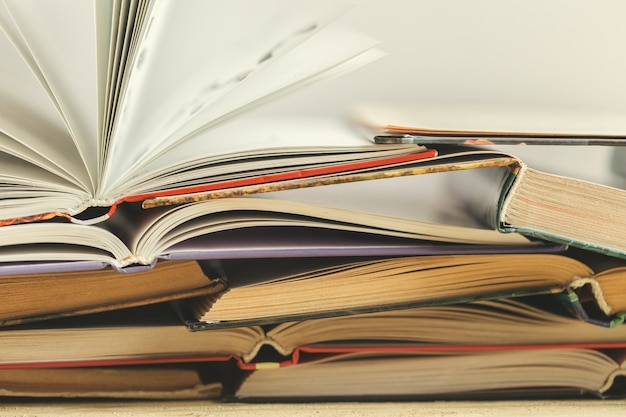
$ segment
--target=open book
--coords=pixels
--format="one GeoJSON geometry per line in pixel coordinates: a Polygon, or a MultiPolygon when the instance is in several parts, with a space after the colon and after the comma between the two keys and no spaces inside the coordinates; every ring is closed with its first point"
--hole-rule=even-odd
{"type": "MultiPolygon", "coordinates": [[[[332,23],[348,7],[342,2],[309,3],[278,0],[267,3],[233,1],[228,3],[124,0],[45,2],[8,0],[0,6],[0,51],[3,63],[0,75],[0,178],[3,184],[0,217],[8,222],[78,216],[91,207],[102,207],[111,212],[121,201],[140,201],[150,195],[176,195],[212,182],[249,177],[371,157],[371,142],[336,139],[333,144],[294,139],[270,141],[227,131],[215,132],[215,128],[250,109],[309,84],[343,73],[380,57],[382,53],[375,48],[377,41],[332,23]]],[[[99,217],[90,212],[83,217],[99,217]]]]}
{"type": "Polygon", "coordinates": [[[219,268],[222,278],[228,283],[225,292],[182,302],[180,308],[190,328],[194,330],[246,325],[275,323],[287,320],[296,320],[429,305],[465,302],[473,300],[547,293],[571,293],[577,309],[583,312],[601,309],[601,314],[592,319],[608,323],[614,318],[619,321],[619,313],[626,312],[626,299],[623,288],[626,277],[626,269],[621,265],[594,273],[591,268],[578,260],[559,254],[492,254],[445,255],[362,259],[325,258],[304,260],[300,259],[263,259],[223,261],[219,268]],[[575,297],[577,291],[590,307],[585,308],[575,297]]]}
{"type": "MultiPolygon", "coordinates": [[[[266,228],[295,227],[294,236],[322,230],[365,233],[376,236],[473,245],[541,245],[518,234],[507,235],[488,229],[474,221],[463,225],[440,221],[434,218],[442,209],[436,205],[418,208],[428,202],[432,188],[415,188],[414,198],[421,200],[415,208],[405,206],[411,211],[408,217],[395,215],[394,209],[404,205],[403,200],[385,200],[365,191],[361,198],[367,196],[369,201],[365,204],[350,194],[333,194],[334,185],[385,183],[378,179],[402,176],[416,176],[433,171],[475,168],[479,166],[507,166],[513,162],[512,158],[489,152],[455,152],[433,156],[418,149],[409,154],[417,159],[388,167],[358,170],[354,173],[320,179],[304,178],[259,185],[207,192],[174,198],[183,201],[177,205],[168,205],[173,198],[147,200],[142,203],[122,204],[110,219],[94,224],[77,224],[70,222],[46,221],[0,227],[0,262],[92,261],[110,264],[119,269],[136,265],[152,265],[156,260],[171,257],[192,259],[217,258],[211,249],[219,242],[221,232],[240,231],[240,245],[266,228]],[[386,203],[390,212],[368,213],[367,208],[386,203]],[[299,201],[290,191],[305,191],[314,201],[299,201]],[[331,195],[317,201],[315,189],[331,189],[331,195]],[[350,204],[345,208],[332,206],[334,204],[350,204]],[[151,208],[143,209],[148,202],[152,204],[151,208]]],[[[259,253],[266,253],[261,246],[259,253]]]]}
{"type": "Polygon", "coordinates": [[[455,352],[368,352],[348,353],[314,360],[294,366],[252,372],[228,397],[244,401],[309,401],[416,399],[428,400],[445,399],[544,398],[625,396],[620,381],[626,373],[626,350],[618,349],[608,351],[578,348],[551,348],[547,349],[494,350],[455,352]]]}
{"type": "MultiPolygon", "coordinates": [[[[20,395],[58,395],[64,389],[67,396],[71,386],[62,384],[60,376],[82,375],[88,369],[95,369],[90,384],[94,387],[103,369],[111,369],[110,379],[128,372],[128,387],[137,382],[146,365],[154,375],[159,368],[165,377],[171,371],[172,384],[181,368],[198,370],[204,378],[183,379],[201,387],[200,380],[218,382],[229,386],[247,376],[239,396],[264,396],[255,383],[275,375],[286,383],[292,376],[276,372],[276,368],[294,368],[293,373],[306,372],[319,363],[338,363],[336,371],[341,371],[346,355],[395,358],[387,366],[403,358],[432,357],[469,357],[479,354],[483,365],[491,353],[496,356],[516,353],[519,361],[534,352],[551,351],[555,353],[565,349],[624,349],[626,327],[608,328],[590,324],[568,315],[550,295],[521,300],[504,299],[446,306],[435,306],[285,323],[269,327],[256,326],[196,332],[188,332],[166,304],[87,316],[61,319],[44,324],[10,327],[2,331],[6,342],[0,348],[0,380],[25,380],[20,395]],[[49,385],[43,384],[31,375],[47,375],[49,385]],[[227,374],[219,374],[218,369],[226,370],[227,374]]],[[[336,391],[341,395],[363,395],[370,393],[361,387],[355,392],[336,391]]],[[[454,372],[453,365],[441,362],[439,372],[454,372]]],[[[358,371],[367,374],[376,368],[362,362],[358,371]]],[[[282,384],[268,381],[266,389],[275,393],[282,384]]],[[[284,391],[283,399],[298,395],[290,389],[284,391]]],[[[337,375],[331,364],[325,371],[337,375]]],[[[386,393],[396,395],[403,393],[398,390],[386,393]]],[[[321,394],[313,389],[308,395],[321,394]]],[[[101,391],[100,396],[113,395],[101,391]]],[[[3,395],[18,395],[9,391],[3,395]]]]}

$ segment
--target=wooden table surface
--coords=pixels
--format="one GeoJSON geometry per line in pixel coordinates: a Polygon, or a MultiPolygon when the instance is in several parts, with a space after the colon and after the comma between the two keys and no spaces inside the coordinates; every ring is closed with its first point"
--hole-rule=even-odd
{"type": "Polygon", "coordinates": [[[125,401],[119,402],[102,401],[98,402],[78,401],[61,401],[53,402],[39,401],[19,403],[15,402],[0,402],[0,416],[40,417],[53,416],[91,416],[112,415],[117,417],[138,416],[183,416],[187,417],[216,416],[232,417],[243,416],[267,417],[306,416],[316,417],[325,416],[354,417],[359,416],[393,416],[402,417],[425,416],[459,417],[468,416],[522,416],[526,417],[539,416],[587,417],[596,416],[608,417],[613,416],[626,416],[626,401],[622,400],[601,401],[595,400],[525,401],[451,402],[351,403],[277,404],[242,404],[199,401],[149,402],[144,401],[134,402],[125,401]]]}

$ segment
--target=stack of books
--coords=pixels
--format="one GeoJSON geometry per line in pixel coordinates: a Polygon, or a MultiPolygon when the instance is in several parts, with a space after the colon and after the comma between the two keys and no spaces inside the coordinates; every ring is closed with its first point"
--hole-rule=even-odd
{"type": "Polygon", "coordinates": [[[569,114],[531,114],[509,109],[450,109],[374,106],[360,109],[354,121],[236,116],[301,87],[360,66],[382,56],[373,39],[338,26],[334,18],[345,9],[336,2],[266,2],[86,1],[45,2],[6,0],[0,5],[0,189],[0,395],[21,397],[149,398],[154,399],[205,398],[247,401],[284,401],[597,396],[608,398],[626,394],[621,379],[626,373],[626,225],[626,190],[540,170],[490,144],[618,145],[624,143],[626,132],[569,114]]]}

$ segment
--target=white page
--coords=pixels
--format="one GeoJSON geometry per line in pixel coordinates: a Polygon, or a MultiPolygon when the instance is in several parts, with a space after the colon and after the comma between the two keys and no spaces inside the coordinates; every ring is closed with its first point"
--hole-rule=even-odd
{"type": "Polygon", "coordinates": [[[20,37],[6,8],[0,2],[0,25],[3,31],[0,32],[0,56],[2,57],[0,67],[0,132],[4,134],[2,140],[2,151],[15,155],[23,155],[27,152],[31,161],[37,160],[39,165],[76,183],[78,188],[81,184],[89,185],[89,178],[71,137],[61,116],[47,92],[47,86],[41,85],[37,70],[28,64],[35,65],[20,37]],[[29,151],[23,149],[28,147],[29,151]]]}
{"type": "MultiPolygon", "coordinates": [[[[203,149],[214,154],[221,154],[223,144],[212,142],[203,144],[199,141],[194,140],[189,144],[181,142],[192,138],[194,134],[215,127],[227,119],[236,115],[257,105],[257,99],[262,101],[276,93],[283,94],[283,89],[302,87],[303,83],[308,85],[312,78],[319,81],[316,77],[324,78],[327,73],[332,73],[336,66],[362,54],[377,45],[378,41],[362,34],[345,28],[330,26],[313,36],[293,50],[280,57],[276,61],[260,70],[236,86],[230,94],[225,95],[197,114],[169,138],[164,144],[175,144],[174,147],[166,148],[168,152],[177,152],[175,147],[196,149],[203,149]]],[[[292,137],[283,144],[288,147],[290,139],[292,145],[297,145],[298,139],[292,137]]],[[[240,142],[244,151],[246,145],[239,139],[228,139],[240,142]]],[[[376,52],[372,59],[380,57],[376,52]]],[[[250,135],[243,136],[252,139],[250,135]]],[[[189,152],[188,149],[180,152],[189,152]]]]}
{"type": "Polygon", "coordinates": [[[458,213],[455,209],[457,202],[452,194],[448,192],[451,179],[463,175],[463,171],[446,172],[407,176],[366,181],[352,182],[258,194],[247,198],[254,198],[292,201],[326,207],[330,207],[364,212],[378,215],[389,216],[424,222],[450,224],[480,228],[485,226],[477,223],[467,216],[457,217],[458,213]],[[448,217],[452,213],[455,217],[448,217]]]}
{"type": "Polygon", "coordinates": [[[374,143],[364,135],[358,134],[353,130],[353,126],[341,118],[301,117],[257,117],[250,115],[206,131],[194,137],[181,146],[175,147],[161,155],[145,167],[136,175],[132,177],[133,182],[140,182],[157,173],[167,171],[169,167],[173,167],[189,161],[198,161],[205,158],[217,158],[221,155],[236,154],[246,152],[259,152],[266,149],[291,149],[339,147],[355,147],[370,146],[374,143]]]}
{"type": "Polygon", "coordinates": [[[287,1],[260,2],[241,0],[225,2],[163,2],[155,4],[148,33],[138,48],[139,58],[132,71],[111,148],[110,162],[105,171],[105,189],[110,188],[116,177],[124,173],[175,128],[188,119],[189,115],[207,105],[220,94],[227,92],[237,81],[237,76],[271,63],[275,56],[260,64],[263,57],[282,43],[291,43],[295,34],[308,30],[321,17],[330,13],[322,7],[287,1]],[[284,15],[275,18],[276,12],[284,15]],[[310,15],[314,10],[318,15],[310,15]]]}
{"type": "Polygon", "coordinates": [[[81,0],[64,0],[43,2],[35,0],[6,0],[7,6],[32,54],[58,102],[71,134],[94,183],[95,182],[97,165],[98,97],[95,16],[94,3],[81,0]]]}
{"type": "MultiPolygon", "coordinates": [[[[96,37],[97,42],[96,46],[97,58],[97,99],[98,107],[97,111],[98,121],[98,149],[100,150],[104,147],[103,143],[104,137],[104,128],[105,124],[108,119],[108,102],[112,69],[113,63],[113,46],[115,42],[114,36],[116,25],[114,21],[116,16],[115,12],[119,10],[119,1],[95,1],[96,37]]],[[[98,162],[102,157],[101,151],[98,156],[98,162]]]]}
{"type": "MultiPolygon", "coordinates": [[[[75,188],[72,183],[65,181],[61,178],[51,175],[49,171],[43,169],[35,164],[25,163],[23,159],[4,153],[0,152],[0,165],[3,169],[0,173],[0,184],[9,188],[13,185],[24,185],[35,188],[38,190],[53,190],[71,194],[73,196],[80,194],[75,188]]],[[[6,196],[6,192],[3,192],[1,202],[6,196]]]]}
{"type": "Polygon", "coordinates": [[[132,255],[123,243],[109,232],[101,228],[71,224],[50,223],[40,224],[24,224],[17,226],[0,227],[0,262],[15,261],[45,261],[78,260],[103,261],[109,263],[115,263],[111,256],[107,256],[106,252],[121,260],[132,255]],[[69,243],[80,246],[69,247],[62,245],[69,243]],[[33,245],[33,243],[55,244],[53,245],[33,245]],[[20,247],[16,245],[29,245],[20,247]]]}
{"type": "Polygon", "coordinates": [[[114,23],[110,54],[112,58],[110,64],[109,87],[106,106],[106,129],[103,135],[100,151],[100,159],[101,163],[100,174],[104,168],[104,164],[109,151],[109,146],[121,99],[121,91],[125,91],[128,82],[126,74],[130,73],[131,62],[135,59],[134,48],[130,46],[136,44],[140,34],[145,11],[139,12],[137,8],[143,8],[138,0],[130,0],[117,2],[113,17],[114,23]]]}
{"type": "Polygon", "coordinates": [[[272,147],[325,146],[364,146],[372,143],[368,140],[353,133],[345,126],[339,127],[340,123],[322,123],[326,127],[321,129],[312,126],[310,120],[298,130],[292,121],[274,119],[275,126],[255,120],[248,127],[246,119],[234,121],[236,128],[222,127],[222,123],[265,102],[290,91],[353,69],[380,57],[383,53],[372,47],[378,43],[371,38],[348,30],[327,28],[306,41],[295,50],[280,57],[271,65],[265,67],[252,77],[246,80],[197,115],[174,136],[169,138],[162,148],[155,148],[154,160],[146,159],[147,167],[142,167],[139,175],[135,174],[120,178],[120,183],[126,184],[129,179],[149,175],[150,171],[159,172],[164,166],[178,164],[195,159],[199,156],[215,156],[272,147]],[[315,137],[304,132],[311,129],[319,134],[315,137]],[[310,56],[320,56],[313,63],[310,56]],[[256,129],[261,129],[260,136],[254,134],[256,129]],[[292,126],[283,126],[284,122],[292,126]],[[210,132],[217,129],[216,133],[210,132]]]}
{"type": "MultiPolygon", "coordinates": [[[[4,247],[0,248],[0,263],[11,262],[19,263],[15,267],[20,268],[20,266],[24,268],[21,273],[31,273],[35,268],[31,269],[32,265],[24,264],[38,259],[37,267],[41,267],[41,271],[49,272],[48,267],[53,265],[43,263],[48,260],[55,266],[61,266],[60,261],[86,261],[86,268],[98,263],[111,264],[115,265],[115,261],[111,255],[104,251],[89,247],[82,247],[78,250],[73,246],[59,244],[57,245],[31,245],[27,248],[21,247],[4,247]]],[[[2,265],[4,274],[11,274],[11,268],[7,265],[2,265]]],[[[84,270],[82,264],[76,269],[70,269],[70,273],[73,270],[84,270]]],[[[65,266],[75,265],[77,265],[73,263],[65,266]]],[[[20,273],[19,269],[16,272],[20,273]]]]}
{"type": "Polygon", "coordinates": [[[3,169],[0,173],[0,211],[4,219],[7,219],[39,214],[50,211],[66,211],[68,207],[78,207],[91,196],[87,193],[76,189],[75,185],[34,164],[26,163],[24,159],[20,159],[9,154],[0,152],[0,165],[3,169]]]}
{"type": "MultiPolygon", "coordinates": [[[[49,159],[49,155],[43,155],[35,151],[31,148],[18,141],[17,141],[1,132],[0,133],[0,153],[4,153],[18,158],[28,164],[33,164],[49,173],[50,183],[54,183],[53,174],[65,180],[73,183],[75,191],[80,189],[80,186],[76,184],[74,180],[68,174],[65,170],[51,163],[49,159]]],[[[3,172],[6,173],[10,171],[8,168],[3,166],[3,172]]]]}

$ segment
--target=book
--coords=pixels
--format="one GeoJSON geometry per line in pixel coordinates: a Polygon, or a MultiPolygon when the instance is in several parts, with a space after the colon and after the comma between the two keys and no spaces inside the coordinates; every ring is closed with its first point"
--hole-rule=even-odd
{"type": "MultiPolygon", "coordinates": [[[[440,213],[430,221],[451,224],[480,226],[505,233],[516,232],[529,236],[582,248],[622,258],[626,257],[626,245],[621,237],[626,231],[620,214],[626,206],[626,192],[616,173],[601,174],[597,171],[595,176],[617,181],[614,185],[558,174],[563,166],[575,171],[576,166],[567,166],[567,159],[561,158],[554,147],[551,171],[533,167],[511,153],[487,147],[480,147],[428,144],[438,150],[439,156],[418,167],[406,167],[386,173],[385,177],[375,181],[345,183],[262,194],[263,198],[313,204],[321,206],[363,211],[414,220],[420,211],[433,212],[432,206],[437,206],[440,213]],[[406,195],[408,189],[420,189],[420,195],[406,195]]],[[[613,167],[608,164],[596,170],[612,171],[613,167]]],[[[541,153],[542,147],[534,147],[534,153],[541,153]]]]}
{"type": "Polygon", "coordinates": [[[484,399],[543,398],[612,398],[625,396],[620,380],[625,374],[625,351],[621,349],[604,350],[575,348],[551,348],[553,349],[487,350],[483,351],[414,353],[402,352],[369,352],[349,353],[321,358],[295,366],[252,372],[240,386],[227,395],[231,400],[287,402],[359,400],[364,401],[398,400],[484,399]]]}
{"type": "Polygon", "coordinates": [[[621,238],[624,225],[619,221],[620,213],[626,206],[626,193],[624,189],[545,172],[520,163],[505,170],[476,171],[464,179],[457,178],[450,183],[450,191],[455,192],[460,200],[466,199],[464,205],[474,211],[474,215],[479,217],[488,225],[505,233],[515,231],[526,235],[563,243],[580,248],[622,258],[626,257],[626,249],[621,238]],[[484,181],[484,187],[472,195],[463,192],[461,181],[484,181]],[[492,207],[486,207],[487,201],[492,201],[492,207]]]}
{"type": "Polygon", "coordinates": [[[185,366],[147,366],[94,367],[80,368],[43,368],[5,369],[0,372],[0,396],[6,397],[31,398],[133,399],[131,400],[168,400],[221,399],[222,383],[212,381],[203,381],[201,373],[195,367],[185,366]]]}
{"type": "Polygon", "coordinates": [[[463,105],[442,104],[420,105],[413,103],[364,103],[354,110],[353,118],[376,143],[392,144],[396,143],[490,145],[509,145],[513,144],[536,145],[624,145],[626,137],[626,124],[621,114],[604,109],[593,110],[558,107],[527,106],[506,104],[492,105],[483,104],[463,105]]]}
{"type": "MultiPolygon", "coordinates": [[[[432,170],[467,169],[478,166],[497,166],[510,163],[510,158],[489,153],[449,153],[434,157],[421,151],[414,153],[418,158],[390,168],[357,170],[354,174],[323,179],[306,178],[248,187],[197,193],[189,196],[175,198],[187,200],[171,206],[173,197],[166,197],[167,203],[159,199],[148,209],[143,208],[154,199],[120,205],[113,217],[95,224],[76,224],[72,222],[48,221],[9,225],[0,228],[0,263],[70,261],[107,263],[118,269],[140,265],[151,265],[175,252],[177,258],[199,259],[216,255],[210,253],[217,241],[214,233],[239,230],[241,235],[262,233],[265,227],[295,227],[305,234],[311,229],[357,232],[379,236],[400,237],[425,241],[483,245],[541,245],[536,241],[517,234],[505,235],[476,223],[462,225],[436,221],[431,217],[442,210],[435,206],[413,212],[411,217],[403,218],[392,212],[369,213],[363,209],[373,206],[372,202],[362,206],[354,206],[346,209],[321,201],[303,202],[291,197],[290,191],[307,191],[330,187],[337,183],[372,183],[381,178],[426,173],[432,170]],[[272,195],[286,196],[282,199],[272,198],[272,195]]],[[[340,203],[348,203],[354,198],[335,194],[329,200],[340,203]]],[[[419,192],[424,196],[431,191],[425,188],[419,192]]]]}
{"type": "Polygon", "coordinates": [[[513,348],[498,350],[412,351],[387,349],[315,355],[299,364],[238,372],[227,377],[228,367],[224,370],[215,363],[197,363],[186,366],[114,366],[78,368],[28,368],[0,370],[1,396],[17,398],[87,398],[93,399],[114,398],[152,400],[222,399],[229,402],[298,402],[329,401],[452,400],[600,398],[605,399],[623,398],[624,348],[602,349],[558,347],[538,348],[513,348]],[[209,377],[222,376],[224,380],[206,381],[209,377]]]}
{"type": "Polygon", "coordinates": [[[588,323],[571,314],[566,303],[554,294],[510,299],[496,299],[446,305],[435,305],[278,323],[270,326],[252,326],[232,327],[196,332],[187,331],[174,307],[167,303],[150,305],[6,327],[2,331],[6,342],[1,348],[0,369],[149,365],[235,361],[239,369],[253,370],[269,363],[280,363],[285,366],[299,362],[301,354],[358,351],[377,348],[405,348],[410,350],[483,349],[510,346],[546,347],[552,345],[597,348],[624,345],[626,326],[609,328],[588,323]]]}
{"type": "MultiPolygon", "coordinates": [[[[215,294],[224,290],[225,282],[218,277],[208,277],[197,261],[172,261],[161,262],[154,267],[128,274],[121,274],[111,268],[90,269],[80,266],[74,271],[67,269],[74,265],[62,263],[43,266],[46,271],[55,268],[57,272],[0,275],[0,290],[5,297],[0,309],[0,326],[5,326],[34,321],[120,309],[142,305],[160,303],[173,300],[215,294]]],[[[16,270],[25,265],[16,265],[16,270]]],[[[35,270],[42,267],[37,265],[35,270]]]]}
{"type": "Polygon", "coordinates": [[[226,291],[208,296],[184,300],[177,304],[190,330],[277,323],[284,321],[297,320],[430,305],[460,303],[474,300],[546,293],[571,293],[573,308],[581,311],[580,318],[587,318],[584,312],[595,320],[606,323],[623,321],[621,313],[626,312],[626,300],[623,289],[626,269],[621,265],[593,271],[590,266],[574,258],[561,254],[520,253],[510,254],[487,253],[487,254],[440,255],[373,258],[344,258],[224,260],[213,266],[227,283],[226,291]]]}
{"type": "MultiPolygon", "coordinates": [[[[103,377],[102,383],[125,374],[130,375],[127,384],[118,386],[118,393],[99,392],[99,396],[118,396],[123,386],[129,398],[136,394],[129,385],[140,384],[138,378],[145,370],[166,376],[172,371],[172,383],[189,384],[187,393],[211,383],[218,383],[225,388],[224,394],[229,395],[244,381],[239,395],[244,398],[254,391],[255,373],[268,372],[268,378],[278,368],[306,369],[319,363],[339,363],[337,370],[342,370],[341,362],[349,357],[444,357],[515,352],[520,359],[528,351],[556,351],[568,349],[623,349],[626,345],[624,334],[626,327],[608,328],[589,324],[573,316],[551,295],[523,299],[502,299],[444,306],[434,306],[282,323],[271,327],[258,326],[212,330],[204,332],[188,332],[167,304],[138,307],[123,313],[119,311],[59,319],[53,322],[15,326],[2,330],[6,342],[1,347],[0,380],[24,381],[19,395],[56,396],[70,392],[73,381],[66,379],[74,373],[80,378],[89,377],[91,382],[74,395],[92,396],[101,373],[108,369],[112,375],[103,377]],[[39,380],[37,375],[46,375],[49,383],[39,380]],[[185,369],[184,378],[174,377],[185,369]],[[188,375],[194,368],[199,376],[188,375]]],[[[337,390],[338,395],[365,396],[368,392],[337,390]]],[[[298,397],[290,390],[285,390],[281,400],[298,397]]],[[[373,372],[365,362],[360,372],[373,372]]],[[[15,395],[15,389],[7,389],[2,395],[15,395]]],[[[280,385],[272,385],[267,390],[277,390],[280,385]]],[[[252,396],[264,396],[258,392],[252,396]]]]}
{"type": "MultiPolygon", "coordinates": [[[[107,0],[97,2],[67,1],[39,5],[36,1],[8,1],[0,6],[0,46],[3,62],[0,91],[3,195],[0,214],[5,223],[40,221],[49,218],[96,221],[111,215],[122,201],[139,201],[149,196],[177,195],[201,188],[206,184],[238,179],[260,182],[266,174],[298,174],[302,169],[369,159],[382,150],[368,141],[336,136],[331,141],[266,138],[219,129],[226,122],[258,106],[310,84],[339,75],[383,56],[375,40],[340,25],[336,18],[349,8],[342,2],[325,2],[314,6],[305,2],[277,1],[267,5],[237,1],[223,5],[201,2],[107,0]]],[[[386,151],[402,153],[402,147],[393,146],[386,151]]]]}
{"type": "MultiPolygon", "coordinates": [[[[424,240],[487,244],[519,244],[527,234],[530,242],[541,239],[624,257],[626,247],[620,237],[623,224],[618,221],[606,221],[606,209],[617,210],[626,206],[626,193],[614,187],[557,175],[530,168],[521,160],[509,154],[493,150],[439,145],[436,150],[437,155],[416,153],[420,157],[400,164],[361,170],[327,178],[303,178],[210,191],[204,191],[176,197],[157,197],[120,206],[115,216],[96,224],[77,224],[51,221],[0,227],[0,262],[69,260],[106,262],[118,268],[134,265],[150,265],[177,245],[186,246],[183,242],[205,236],[227,229],[250,229],[250,234],[264,226],[294,226],[351,231],[424,240]],[[523,198],[528,189],[533,199],[523,198]],[[419,190],[408,194],[407,189],[419,190]]],[[[194,257],[203,248],[194,248],[194,257]]]]}

